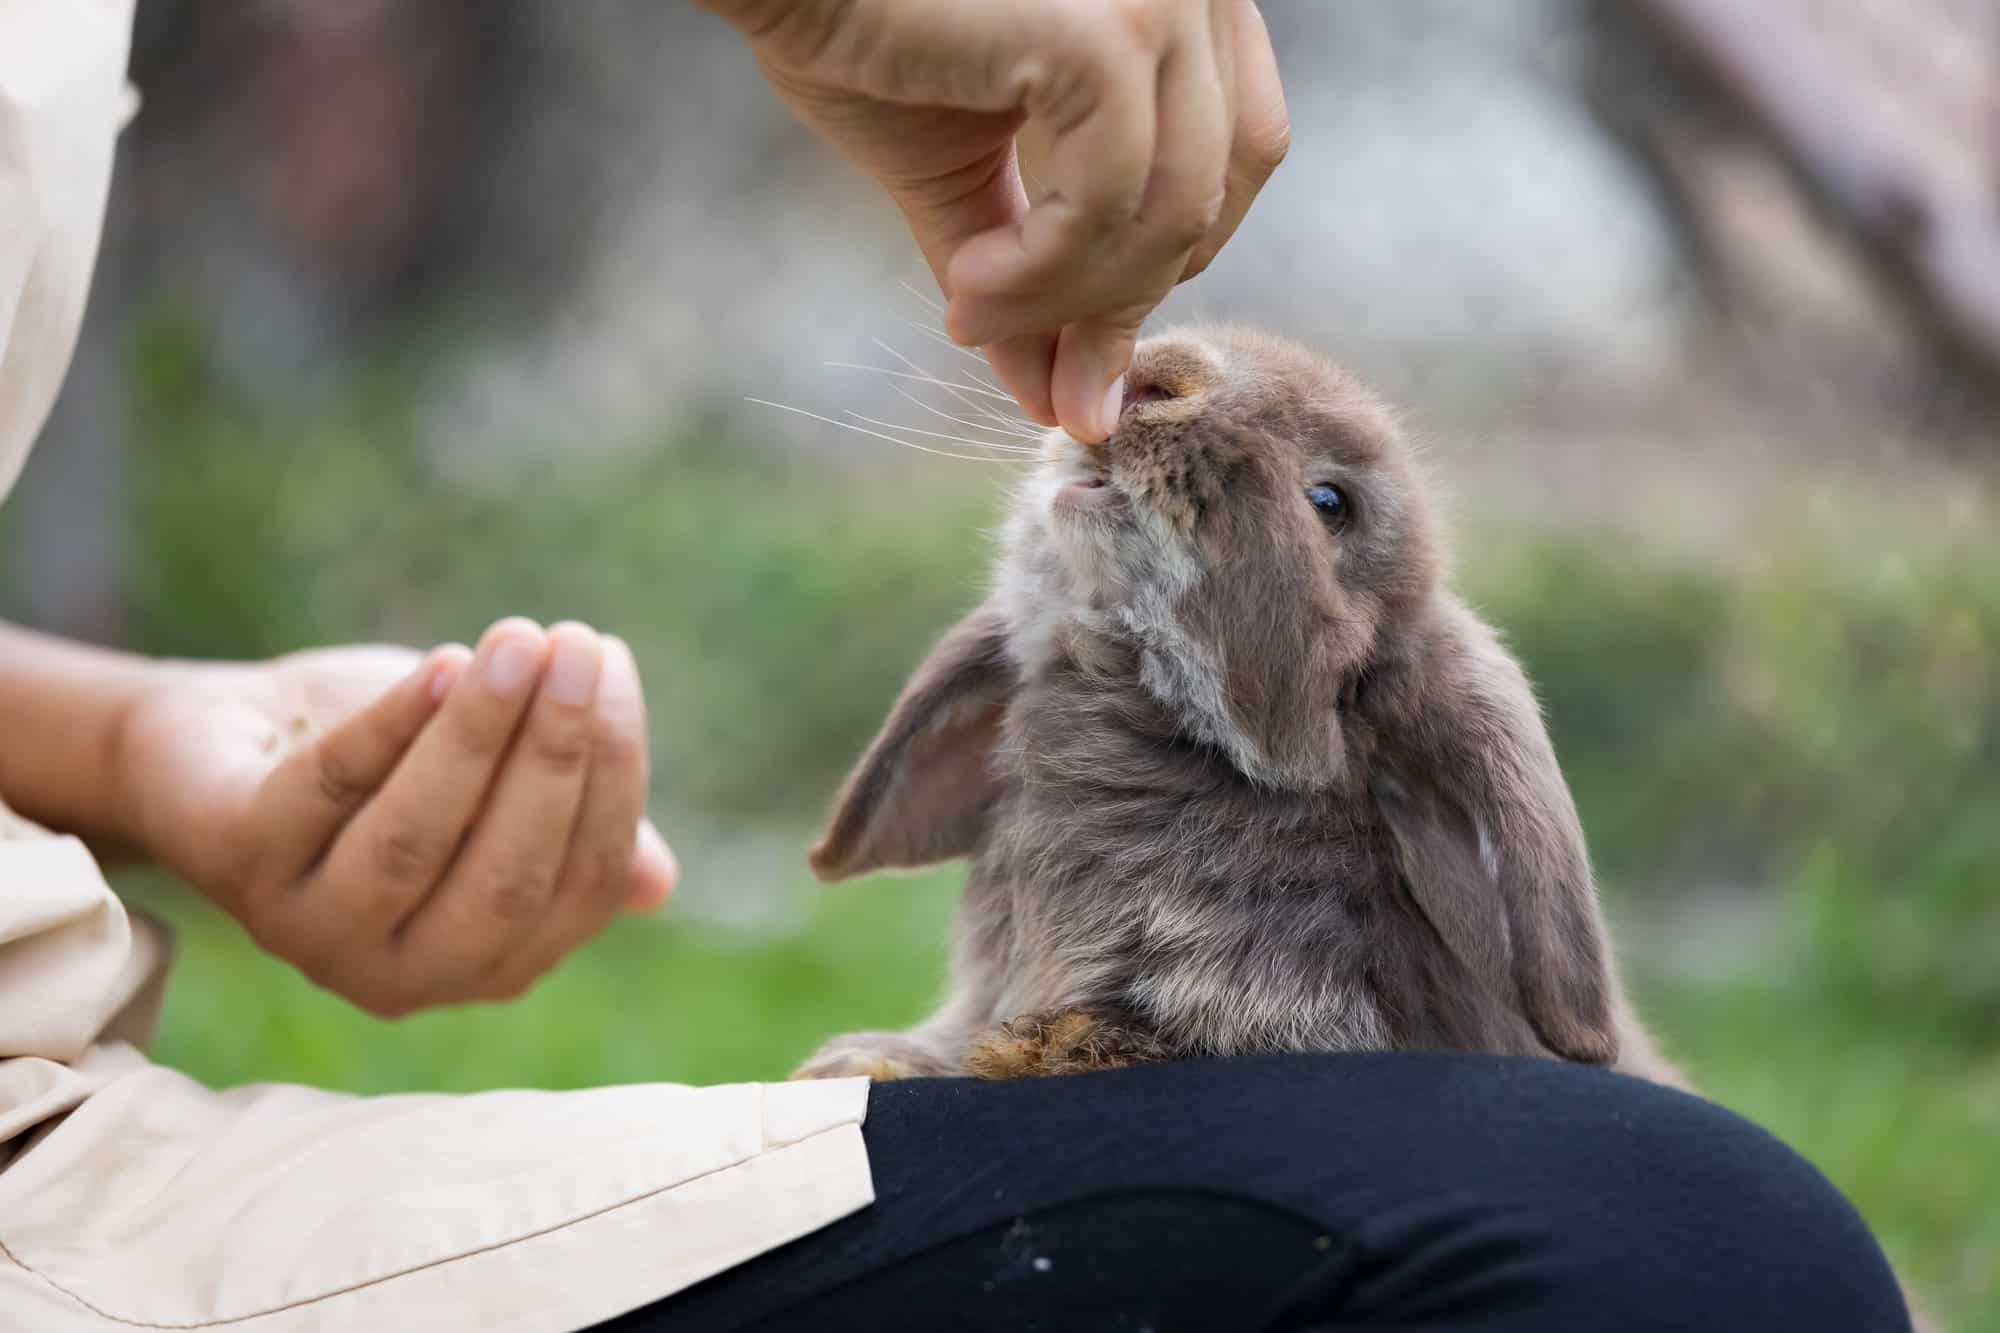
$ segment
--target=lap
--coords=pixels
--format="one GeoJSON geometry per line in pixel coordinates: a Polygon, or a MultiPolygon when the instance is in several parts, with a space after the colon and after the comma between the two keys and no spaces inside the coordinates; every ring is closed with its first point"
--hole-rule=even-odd
{"type": "Polygon", "coordinates": [[[1903,1328],[1900,1298],[1878,1247],[1849,1203],[1812,1167],[1762,1130],[1708,1102],[1616,1074],[1548,1061],[1396,1053],[1184,1063],[1036,1081],[915,1080],[874,1086],[865,1128],[878,1199],[874,1207],[617,1323],[617,1329],[917,1327],[1086,1328],[1690,1328],[1714,1325],[1825,1330],[1903,1328]]]}

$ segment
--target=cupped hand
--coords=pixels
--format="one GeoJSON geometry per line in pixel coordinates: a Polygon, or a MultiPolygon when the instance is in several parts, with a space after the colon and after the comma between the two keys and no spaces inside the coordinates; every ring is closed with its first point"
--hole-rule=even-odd
{"type": "Polygon", "coordinates": [[[491,627],[475,652],[449,645],[425,655],[394,647],[355,647],[310,651],[255,665],[190,665],[172,669],[134,702],[120,729],[117,771],[135,840],[238,918],[259,944],[364,1009],[389,1017],[430,1005],[516,996],[622,909],[647,910],[665,901],[678,873],[672,854],[644,816],[648,771],[644,702],[634,658],[623,642],[571,623],[552,628],[512,619],[491,627]]]}
{"type": "Polygon", "coordinates": [[[1031,417],[1094,443],[1114,429],[1138,328],[1177,283],[1201,271],[1233,233],[1288,147],[1288,122],[1270,38],[1251,0],[704,0],[745,35],[767,77],[794,113],[882,183],[903,213],[948,299],[945,330],[962,344],[983,346],[998,375],[1031,417]],[[1016,151],[1017,134],[1039,146],[1035,201],[1030,204],[1016,151]]]}

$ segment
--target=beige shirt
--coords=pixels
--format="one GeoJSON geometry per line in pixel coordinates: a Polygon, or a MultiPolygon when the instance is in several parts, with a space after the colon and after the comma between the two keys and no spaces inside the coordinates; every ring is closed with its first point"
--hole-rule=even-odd
{"type": "MultiPolygon", "coordinates": [[[[575,1330],[679,1290],[866,1206],[874,1197],[861,1131],[868,1087],[864,1079],[702,1088],[648,1084],[577,1092],[359,1098],[280,1084],[214,1091],[144,1058],[172,952],[165,929],[124,909],[81,843],[23,821],[0,806],[0,1329],[238,1328],[273,1333],[328,1329],[517,1330],[575,1330]]],[[[95,257],[116,134],[133,106],[124,78],[132,0],[0,0],[0,496],[45,420],[73,350],[95,257]]]]}

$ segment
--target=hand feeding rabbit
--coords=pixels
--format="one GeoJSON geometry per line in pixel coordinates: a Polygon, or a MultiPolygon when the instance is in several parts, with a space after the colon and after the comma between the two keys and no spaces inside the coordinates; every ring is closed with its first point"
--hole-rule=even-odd
{"type": "Polygon", "coordinates": [[[947,1004],[911,1032],[852,1034],[826,1043],[798,1076],[1030,1075],[1197,1055],[1386,1049],[1538,1054],[1606,1065],[1684,1086],[1631,1016],[1608,949],[1580,826],[1527,681],[1492,633],[1446,586],[1441,534],[1416,459],[1389,410],[1355,378],[1304,348],[1252,330],[1213,327],[1150,339],[1137,352],[1117,433],[1095,448],[1054,432],[1009,521],[993,593],[935,647],[846,784],[811,864],[824,880],[971,856],[947,1004]]]}

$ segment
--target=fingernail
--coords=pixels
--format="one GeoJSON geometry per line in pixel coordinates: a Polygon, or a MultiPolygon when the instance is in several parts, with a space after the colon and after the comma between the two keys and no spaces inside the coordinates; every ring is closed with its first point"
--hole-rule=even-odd
{"type": "Polygon", "coordinates": [[[1122,414],[1125,390],[1125,377],[1121,374],[1109,385],[1102,403],[1099,419],[1101,435],[1107,438],[1116,431],[1122,414]]]}
{"type": "Polygon", "coordinates": [[[461,645],[448,645],[437,652],[429,668],[428,692],[433,703],[441,703],[461,676],[467,657],[467,651],[461,645]]]}
{"type": "Polygon", "coordinates": [[[545,687],[547,695],[556,702],[577,707],[588,703],[596,692],[602,659],[595,642],[595,636],[587,629],[577,627],[555,634],[555,648],[545,687]]]}
{"type": "Polygon", "coordinates": [[[525,692],[537,667],[542,645],[524,633],[508,633],[500,636],[488,644],[478,668],[480,676],[489,689],[502,696],[516,696],[525,692]]]}
{"type": "Polygon", "coordinates": [[[678,884],[680,869],[677,857],[649,820],[640,825],[639,836],[640,861],[650,852],[660,863],[665,875],[659,877],[643,876],[634,879],[627,901],[628,910],[639,912],[656,910],[670,898],[678,884]]]}
{"type": "Polygon", "coordinates": [[[636,658],[627,642],[617,635],[606,636],[606,642],[609,653],[619,661],[624,672],[636,682],[639,677],[636,658]]]}

